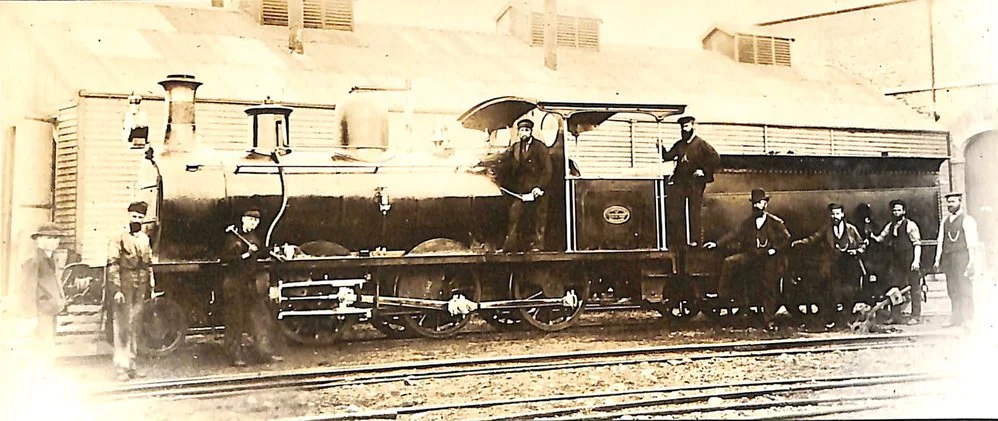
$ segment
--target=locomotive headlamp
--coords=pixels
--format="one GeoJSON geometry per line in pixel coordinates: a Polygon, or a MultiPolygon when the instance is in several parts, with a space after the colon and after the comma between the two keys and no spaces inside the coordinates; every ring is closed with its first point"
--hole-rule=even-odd
{"type": "Polygon", "coordinates": [[[385,216],[391,207],[390,198],[386,190],[386,187],[377,187],[375,193],[375,199],[379,207],[380,212],[385,216]]]}
{"type": "Polygon", "coordinates": [[[129,102],[129,106],[123,121],[123,137],[125,141],[131,143],[131,149],[144,149],[148,143],[148,137],[149,129],[146,123],[146,115],[140,108],[142,97],[133,93],[128,98],[129,102]]]}

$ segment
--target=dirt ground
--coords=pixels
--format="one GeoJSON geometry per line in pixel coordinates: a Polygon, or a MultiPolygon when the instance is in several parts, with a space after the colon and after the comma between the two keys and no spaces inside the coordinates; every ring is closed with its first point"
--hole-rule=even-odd
{"type": "MultiPolygon", "coordinates": [[[[233,419],[270,419],[305,416],[323,413],[355,413],[404,406],[507,400],[518,398],[786,378],[940,370],[965,376],[974,382],[985,368],[993,368],[994,336],[983,332],[960,333],[962,339],[923,341],[910,348],[817,354],[784,355],[749,359],[720,359],[630,364],[572,370],[420,380],[334,388],[310,392],[291,390],[262,392],[225,398],[173,401],[161,399],[135,400],[99,404],[82,396],[88,388],[112,385],[114,372],[106,359],[64,362],[49,370],[34,371],[24,376],[16,393],[7,393],[8,410],[31,408],[31,416],[71,414],[74,419],[222,420],[233,419]],[[66,403],[58,407],[34,403],[30,391],[66,403]]],[[[326,347],[287,346],[284,350],[285,362],[237,369],[229,367],[217,339],[209,337],[193,338],[183,351],[162,359],[143,359],[139,364],[149,380],[241,372],[248,373],[319,367],[342,367],[399,362],[530,354],[793,337],[839,336],[847,332],[809,333],[787,328],[775,333],[749,328],[719,328],[695,323],[679,331],[667,326],[655,312],[637,311],[621,313],[596,313],[584,316],[583,326],[547,335],[536,331],[493,332],[479,320],[469,333],[445,340],[410,339],[398,340],[380,339],[370,326],[356,326],[344,342],[326,347]]],[[[423,413],[399,418],[435,420],[472,419],[515,414],[566,405],[606,403],[636,398],[620,397],[537,405],[514,405],[423,413]]],[[[950,407],[966,409],[967,393],[947,394],[946,406],[928,404],[925,399],[905,401],[877,412],[856,414],[861,417],[879,416],[976,414],[980,412],[953,412],[950,407]]],[[[904,332],[936,330],[946,319],[937,316],[921,326],[903,327],[904,332]]],[[[930,389],[951,392],[968,383],[966,379],[930,389]]],[[[744,413],[714,413],[705,417],[743,417],[744,413]]],[[[881,387],[877,394],[904,388],[881,387]]],[[[640,398],[665,396],[653,393],[640,398]]]]}

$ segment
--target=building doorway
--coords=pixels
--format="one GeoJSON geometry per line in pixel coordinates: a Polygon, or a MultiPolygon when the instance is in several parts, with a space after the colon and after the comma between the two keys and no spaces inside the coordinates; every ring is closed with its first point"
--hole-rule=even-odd
{"type": "Polygon", "coordinates": [[[964,153],[965,160],[966,211],[976,219],[980,238],[983,244],[983,256],[986,260],[985,265],[993,266],[998,263],[998,255],[995,250],[998,246],[998,185],[995,181],[998,177],[998,165],[994,165],[998,157],[998,130],[989,130],[973,136],[965,143],[964,153]]]}

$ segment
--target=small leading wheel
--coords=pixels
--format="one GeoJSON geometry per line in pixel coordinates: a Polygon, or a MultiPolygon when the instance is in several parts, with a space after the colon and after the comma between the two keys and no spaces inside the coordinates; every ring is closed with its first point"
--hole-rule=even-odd
{"type": "Polygon", "coordinates": [[[394,339],[407,339],[419,336],[410,329],[404,321],[402,315],[375,315],[370,319],[370,323],[374,328],[388,337],[394,339]]]}
{"type": "Polygon", "coordinates": [[[340,339],[343,335],[357,320],[357,316],[350,315],[346,316],[291,316],[277,321],[281,333],[293,342],[304,345],[326,345],[331,344],[340,339]]]}
{"type": "Polygon", "coordinates": [[[526,323],[542,331],[551,332],[563,330],[577,323],[585,307],[584,301],[589,295],[589,280],[577,275],[567,280],[563,274],[553,268],[536,268],[514,274],[512,281],[513,285],[513,295],[515,299],[563,298],[572,295],[576,296],[574,306],[566,306],[562,305],[526,308],[519,309],[519,315],[526,323]]]}
{"type": "Polygon", "coordinates": [[[183,309],[172,301],[164,297],[157,297],[146,302],[137,315],[135,320],[138,324],[137,341],[137,350],[142,355],[158,357],[167,355],[177,350],[184,344],[187,330],[187,322],[183,309]]]}
{"type": "MultiPolygon", "coordinates": [[[[481,291],[479,282],[468,273],[459,270],[443,269],[435,269],[400,275],[397,281],[399,290],[404,292],[401,296],[424,298],[442,301],[447,301],[462,294],[467,300],[480,301],[481,291]]],[[[471,319],[471,314],[462,314],[452,315],[446,309],[434,310],[425,309],[412,314],[405,315],[401,319],[410,330],[421,336],[436,339],[441,339],[451,337],[464,328],[471,319]]]]}

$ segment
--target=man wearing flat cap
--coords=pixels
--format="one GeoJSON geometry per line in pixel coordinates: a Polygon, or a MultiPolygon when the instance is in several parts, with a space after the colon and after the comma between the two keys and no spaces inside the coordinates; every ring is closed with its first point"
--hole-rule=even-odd
{"type": "Polygon", "coordinates": [[[275,353],[270,336],[271,318],[267,306],[269,280],[263,265],[258,261],[264,254],[264,243],[257,231],[260,222],[261,212],[255,207],[249,206],[241,213],[239,226],[228,229],[222,252],[222,259],[227,265],[222,287],[224,303],[223,315],[225,327],[224,345],[233,365],[239,367],[246,366],[246,360],[252,354],[266,362],[278,362],[284,359],[275,353]]]}
{"type": "Polygon", "coordinates": [[[137,317],[143,309],[143,305],[151,296],[153,274],[152,269],[152,251],[149,237],[142,230],[142,223],[148,211],[148,204],[144,202],[133,202],[128,207],[129,223],[126,229],[109,241],[107,268],[107,297],[112,297],[113,331],[113,342],[114,348],[113,361],[117,371],[119,380],[125,381],[139,376],[136,367],[137,341],[140,323],[137,317]]]}
{"type": "Polygon", "coordinates": [[[704,248],[711,249],[719,246],[734,250],[733,254],[725,258],[722,265],[717,294],[725,302],[733,302],[737,305],[763,305],[763,322],[767,329],[774,329],[773,320],[779,304],[780,292],[780,279],[787,266],[785,251],[790,241],[791,236],[783,220],[767,211],[770,198],[762,188],[756,188],[751,191],[750,199],[752,215],[716,242],[706,242],[704,248]],[[751,302],[736,302],[746,298],[751,302]]]}
{"type": "Polygon", "coordinates": [[[823,292],[819,298],[818,308],[827,328],[831,329],[838,323],[842,326],[850,314],[859,288],[860,277],[865,269],[859,257],[866,251],[866,243],[856,227],[845,220],[844,206],[837,203],[830,203],[827,207],[831,224],[819,229],[810,236],[793,242],[792,247],[813,245],[817,247],[817,253],[807,255],[817,260],[818,277],[823,284],[817,289],[823,292]],[[844,312],[840,314],[838,310],[838,304],[844,304],[844,312]]]}
{"type": "Polygon", "coordinates": [[[61,232],[55,224],[47,223],[39,227],[31,236],[36,246],[30,253],[29,257],[21,263],[19,277],[11,287],[11,296],[18,315],[23,318],[36,320],[34,336],[40,357],[52,361],[55,355],[56,316],[66,307],[67,301],[58,279],[53,255],[60,243],[61,232]]]}
{"type": "Polygon", "coordinates": [[[542,250],[547,225],[548,203],[547,190],[552,177],[552,163],[548,147],[533,135],[534,122],[524,118],[517,123],[518,142],[514,143],[505,155],[508,171],[504,187],[509,192],[518,196],[513,197],[508,219],[507,234],[502,248],[506,251],[519,251],[523,249],[521,242],[524,236],[528,238],[527,248],[534,250],[542,250]]]}
{"type": "Polygon", "coordinates": [[[940,268],[945,275],[948,295],[951,301],[951,320],[945,327],[967,327],[973,320],[975,308],[971,278],[976,272],[975,260],[979,245],[976,221],[962,209],[963,194],[959,193],[951,193],[944,195],[950,215],[945,216],[940,223],[934,266],[938,272],[940,268]]]}
{"type": "Polygon", "coordinates": [[[703,198],[706,185],[714,181],[714,173],[720,162],[720,157],[714,148],[695,133],[696,125],[694,117],[684,116],[678,120],[681,130],[681,138],[670,149],[666,150],[663,143],[659,142],[663,161],[676,161],[676,166],[667,187],[667,214],[670,228],[669,239],[673,245],[685,243],[692,246],[696,245],[700,238],[702,228],[701,217],[703,198]]]}

